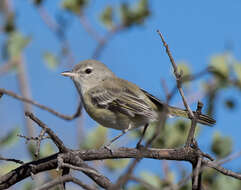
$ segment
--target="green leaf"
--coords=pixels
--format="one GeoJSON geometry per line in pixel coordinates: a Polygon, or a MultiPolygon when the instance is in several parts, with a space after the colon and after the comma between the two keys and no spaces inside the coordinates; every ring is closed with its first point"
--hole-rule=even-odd
{"type": "Polygon", "coordinates": [[[225,190],[229,189],[232,190],[237,190],[241,188],[241,184],[239,180],[232,178],[228,177],[230,176],[225,176],[221,174],[219,174],[218,177],[215,178],[213,187],[212,189],[225,190]]]}
{"type": "Polygon", "coordinates": [[[42,4],[44,0],[34,0],[33,3],[37,6],[41,5],[42,4]]]}
{"type": "Polygon", "coordinates": [[[130,10],[128,4],[124,3],[122,3],[120,7],[121,19],[122,25],[126,26],[130,26],[132,23],[133,22],[132,19],[131,11],[130,10]]]}
{"type": "Polygon", "coordinates": [[[103,146],[107,139],[107,132],[108,132],[107,128],[100,126],[97,127],[89,133],[88,134],[86,140],[85,139],[84,144],[81,145],[81,148],[89,149],[92,148],[98,148],[102,146],[103,146]]]}
{"type": "Polygon", "coordinates": [[[185,61],[178,61],[177,63],[178,67],[178,71],[179,73],[182,72],[183,76],[190,75],[191,73],[190,67],[189,67],[187,62],[185,61]]]}
{"type": "Polygon", "coordinates": [[[132,7],[131,7],[126,3],[122,3],[120,7],[121,19],[122,25],[127,27],[136,24],[142,24],[145,20],[150,14],[150,13],[148,5],[148,1],[146,0],[140,0],[132,7]]]}
{"type": "Polygon", "coordinates": [[[238,62],[233,65],[233,69],[238,81],[239,81],[240,85],[241,83],[241,62],[238,62]]]}
{"type": "Polygon", "coordinates": [[[34,189],[34,183],[32,182],[27,182],[23,184],[22,189],[23,190],[30,190],[34,189]]]}
{"type": "Polygon", "coordinates": [[[214,135],[212,144],[211,149],[213,153],[215,153],[218,158],[223,158],[229,155],[232,151],[232,139],[230,137],[220,136],[222,135],[218,132],[217,131],[214,135]]]}
{"type": "Polygon", "coordinates": [[[76,14],[77,14],[81,13],[82,9],[87,5],[88,1],[89,0],[65,0],[63,1],[62,2],[62,7],[67,10],[76,14]]]}
{"type": "Polygon", "coordinates": [[[148,0],[139,0],[139,2],[138,2],[133,10],[133,14],[135,19],[134,20],[136,24],[142,24],[145,20],[150,14],[148,3],[148,0]]]}
{"type": "Polygon", "coordinates": [[[55,151],[55,149],[52,143],[48,142],[47,142],[41,147],[40,152],[40,158],[42,158],[50,155],[54,153],[55,151]]]}
{"type": "Polygon", "coordinates": [[[14,31],[15,29],[15,14],[13,13],[9,13],[9,14],[4,25],[4,30],[6,33],[10,33],[14,31]]]}
{"type": "Polygon", "coordinates": [[[11,58],[18,57],[22,52],[24,48],[28,45],[31,40],[31,38],[30,37],[26,37],[24,36],[19,32],[12,32],[9,36],[9,38],[7,44],[7,48],[8,56],[11,58]]]}
{"type": "Polygon", "coordinates": [[[18,127],[13,129],[6,135],[7,136],[1,137],[0,142],[0,147],[9,146],[10,146],[17,142],[18,140],[18,138],[17,133],[18,135],[20,130],[18,127]]]}
{"type": "Polygon", "coordinates": [[[101,12],[100,18],[101,22],[108,28],[112,28],[113,26],[113,8],[110,6],[106,6],[102,13],[101,12]]]}
{"type": "Polygon", "coordinates": [[[107,160],[105,160],[105,165],[107,168],[108,169],[111,171],[113,171],[125,168],[128,164],[130,160],[128,159],[119,159],[117,160],[111,159],[107,160]]]}
{"type": "Polygon", "coordinates": [[[211,60],[210,64],[211,68],[210,66],[210,71],[214,73],[217,76],[222,79],[224,79],[228,78],[230,71],[228,64],[228,55],[224,54],[223,55],[221,54],[222,55],[217,55],[212,57],[211,60]]]}
{"type": "Polygon", "coordinates": [[[18,167],[19,167],[19,164],[11,162],[7,162],[7,164],[1,164],[0,167],[0,174],[5,174],[13,170],[18,167]]]}
{"type": "Polygon", "coordinates": [[[225,104],[228,109],[230,109],[230,110],[235,108],[235,103],[234,99],[230,98],[225,100],[225,104]]]}
{"type": "Polygon", "coordinates": [[[57,57],[53,54],[49,52],[45,52],[44,55],[44,59],[47,66],[51,69],[56,69],[57,67],[60,63],[57,57]]]}
{"type": "Polygon", "coordinates": [[[152,185],[153,186],[157,188],[160,188],[160,178],[152,173],[148,171],[142,171],[140,174],[141,178],[152,185]]]}

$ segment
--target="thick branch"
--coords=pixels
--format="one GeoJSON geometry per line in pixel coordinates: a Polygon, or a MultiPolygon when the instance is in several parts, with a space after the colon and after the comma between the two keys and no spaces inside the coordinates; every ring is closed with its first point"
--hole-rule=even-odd
{"type": "MultiPolygon", "coordinates": [[[[182,161],[195,162],[199,154],[192,148],[188,147],[189,148],[169,149],[157,149],[151,148],[140,150],[133,148],[121,148],[115,149],[111,152],[105,149],[89,150],[83,150],[71,151],[71,154],[67,153],[61,153],[64,163],[68,163],[75,166],[75,163],[72,163],[73,154],[75,155],[84,161],[102,160],[107,159],[111,159],[136,158],[141,155],[141,157],[162,160],[175,160],[182,161]]],[[[34,174],[58,168],[58,159],[57,161],[58,154],[55,154],[48,157],[31,162],[25,164],[0,177],[0,190],[8,188],[14,184],[30,176],[32,172],[34,174]]],[[[241,174],[233,172],[225,172],[226,169],[213,163],[212,161],[203,160],[202,164],[215,169],[226,175],[234,177],[241,180],[241,174]]]]}

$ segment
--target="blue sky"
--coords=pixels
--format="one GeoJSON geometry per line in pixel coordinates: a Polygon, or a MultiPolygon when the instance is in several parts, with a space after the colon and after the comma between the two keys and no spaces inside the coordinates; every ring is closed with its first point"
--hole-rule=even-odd
{"type": "MultiPolygon", "coordinates": [[[[161,31],[169,45],[172,53],[176,61],[187,61],[194,72],[202,71],[208,64],[211,56],[215,54],[223,53],[227,43],[232,43],[233,48],[232,53],[239,61],[241,58],[241,27],[240,23],[241,13],[241,1],[235,0],[231,1],[223,0],[212,0],[192,1],[194,0],[175,1],[151,1],[150,6],[152,14],[143,26],[138,27],[134,27],[115,36],[107,45],[99,59],[109,66],[119,77],[124,78],[133,82],[157,96],[163,98],[164,94],[160,85],[160,79],[166,79],[169,89],[173,87],[175,83],[169,60],[162,45],[159,37],[156,33],[157,28],[161,31]]],[[[45,105],[47,105],[63,113],[70,114],[74,112],[77,106],[78,96],[74,87],[71,81],[61,76],[60,72],[70,68],[66,66],[61,66],[54,71],[46,67],[43,58],[43,54],[46,50],[55,53],[59,52],[59,43],[51,31],[46,27],[33,5],[28,1],[19,1],[15,0],[13,4],[17,14],[17,24],[20,31],[27,35],[32,36],[32,42],[26,49],[24,53],[32,92],[33,99],[45,105]]],[[[228,111],[223,105],[224,99],[228,97],[235,97],[239,106],[241,105],[240,91],[234,89],[223,93],[218,102],[216,118],[218,124],[213,128],[203,128],[199,141],[202,149],[209,151],[207,148],[214,131],[218,130],[226,135],[230,135],[234,140],[234,150],[237,151],[241,149],[240,132],[241,115],[241,110],[228,111]]],[[[84,31],[76,17],[70,17],[71,23],[67,35],[76,62],[90,58],[97,43],[84,31]]],[[[76,148],[76,125],[75,121],[67,122],[39,109],[35,109],[38,116],[50,126],[64,141],[69,147],[76,148]]],[[[22,109],[18,101],[6,97],[0,101],[0,111],[1,117],[4,121],[4,126],[3,133],[7,133],[8,129],[17,125],[23,129],[23,115],[20,115],[22,109]]],[[[105,29],[98,23],[98,15],[100,14],[101,8],[105,6],[107,1],[92,1],[86,13],[92,24],[101,34],[105,34],[105,29]]],[[[1,87],[19,92],[17,87],[14,72],[8,75],[0,78],[1,87]]],[[[56,15],[60,8],[59,0],[47,0],[44,5],[47,10],[52,16],[56,15]]],[[[92,128],[97,125],[84,114],[84,126],[92,128]]],[[[235,168],[239,167],[238,160],[228,164],[228,167],[235,168]]],[[[180,104],[181,98],[178,95],[171,103],[174,105],[180,104]]],[[[194,93],[199,84],[195,84],[189,93],[194,93]]],[[[119,1],[115,0],[108,3],[117,6],[119,1]]],[[[22,139],[17,146],[25,146],[22,139]]],[[[18,151],[16,155],[22,155],[18,151]]],[[[10,155],[11,157],[11,153],[3,152],[10,155]]]]}

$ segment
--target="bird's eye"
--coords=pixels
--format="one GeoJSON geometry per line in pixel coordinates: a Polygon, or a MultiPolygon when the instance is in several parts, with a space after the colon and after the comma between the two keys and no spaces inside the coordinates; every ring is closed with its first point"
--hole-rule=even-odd
{"type": "Polygon", "coordinates": [[[93,70],[89,68],[88,67],[85,71],[86,74],[90,74],[92,71],[93,70]]]}

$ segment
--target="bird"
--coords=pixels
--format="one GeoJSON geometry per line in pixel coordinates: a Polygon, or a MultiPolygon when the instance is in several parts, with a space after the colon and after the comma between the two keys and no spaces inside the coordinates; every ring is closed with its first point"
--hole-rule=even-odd
{"type": "MultiPolygon", "coordinates": [[[[147,127],[150,123],[159,122],[162,114],[166,114],[170,116],[180,116],[186,118],[190,118],[187,110],[171,106],[168,105],[135,84],[124,79],[118,77],[102,62],[95,60],[88,59],[80,62],[74,66],[71,71],[66,71],[61,73],[63,76],[70,77],[73,81],[80,96],[81,101],[88,115],[104,127],[116,129],[122,131],[121,134],[112,139],[106,147],[130,130],[143,126],[147,127]]],[[[216,121],[207,115],[201,114],[197,117],[197,122],[206,125],[210,126],[214,125],[216,121]]]]}

